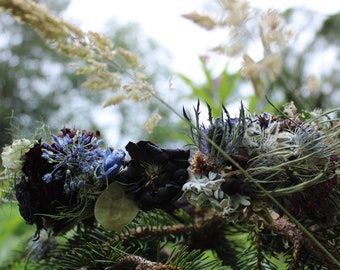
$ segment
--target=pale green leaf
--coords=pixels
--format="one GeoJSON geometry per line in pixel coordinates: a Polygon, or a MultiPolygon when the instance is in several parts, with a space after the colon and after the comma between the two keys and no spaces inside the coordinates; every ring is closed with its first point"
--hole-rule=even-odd
{"type": "Polygon", "coordinates": [[[101,193],[96,202],[94,212],[96,220],[106,229],[114,231],[130,223],[134,219],[137,214],[139,210],[136,204],[132,200],[128,198],[126,194],[120,185],[116,183],[113,183],[108,186],[108,188],[101,193]]]}

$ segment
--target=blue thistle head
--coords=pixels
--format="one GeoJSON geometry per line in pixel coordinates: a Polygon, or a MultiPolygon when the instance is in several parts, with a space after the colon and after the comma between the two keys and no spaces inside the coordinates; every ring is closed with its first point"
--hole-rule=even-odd
{"type": "MultiPolygon", "coordinates": [[[[226,165],[227,161],[220,152],[218,148],[220,148],[226,153],[231,156],[236,155],[242,155],[241,143],[244,135],[247,120],[245,116],[243,105],[241,104],[239,117],[231,118],[228,112],[224,106],[220,117],[213,119],[211,109],[208,105],[209,119],[208,125],[200,124],[199,125],[200,105],[199,101],[195,109],[194,107],[197,128],[191,130],[194,144],[195,144],[200,152],[209,160],[208,162],[222,167],[226,165]]],[[[190,122],[190,119],[184,111],[184,115],[190,122]]]]}

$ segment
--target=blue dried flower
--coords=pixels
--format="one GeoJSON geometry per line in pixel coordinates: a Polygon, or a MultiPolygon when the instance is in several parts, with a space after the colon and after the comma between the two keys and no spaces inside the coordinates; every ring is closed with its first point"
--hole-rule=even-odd
{"type": "Polygon", "coordinates": [[[42,158],[46,159],[49,163],[53,164],[53,171],[45,174],[42,178],[47,183],[54,181],[62,180],[65,182],[64,186],[66,192],[79,189],[84,184],[79,184],[81,180],[93,178],[94,172],[98,166],[99,167],[104,156],[100,147],[102,141],[97,139],[92,133],[79,130],[71,130],[65,129],[62,137],[54,135],[51,136],[52,144],[44,143],[42,149],[42,158]]]}
{"type": "Polygon", "coordinates": [[[97,168],[96,173],[96,177],[101,180],[103,180],[113,176],[117,174],[118,173],[123,162],[125,157],[125,152],[121,149],[119,149],[111,151],[109,147],[107,147],[105,151],[102,164],[97,168]]]}
{"type": "Polygon", "coordinates": [[[53,178],[51,173],[47,173],[41,178],[47,183],[48,183],[52,181],[52,177],[53,178]]]}

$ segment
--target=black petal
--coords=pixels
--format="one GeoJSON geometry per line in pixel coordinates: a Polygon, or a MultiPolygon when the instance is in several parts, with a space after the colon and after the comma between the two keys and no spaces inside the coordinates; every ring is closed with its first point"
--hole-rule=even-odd
{"type": "Polygon", "coordinates": [[[166,208],[170,202],[176,199],[180,196],[183,184],[185,183],[188,178],[188,174],[187,169],[189,165],[188,159],[190,154],[188,150],[176,149],[163,149],[148,141],[141,141],[137,143],[129,142],[126,147],[126,149],[130,155],[132,160],[129,162],[123,177],[121,177],[120,181],[128,185],[127,192],[133,194],[135,200],[143,211],[155,208],[166,208]]]}

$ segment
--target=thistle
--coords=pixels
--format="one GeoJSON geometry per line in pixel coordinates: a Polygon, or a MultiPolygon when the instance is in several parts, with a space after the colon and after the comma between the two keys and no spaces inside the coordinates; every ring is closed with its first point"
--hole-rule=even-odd
{"type": "MultiPolygon", "coordinates": [[[[198,205],[209,205],[220,210],[231,221],[236,221],[245,217],[244,213],[259,213],[266,216],[272,204],[258,187],[259,184],[268,192],[280,200],[285,207],[299,218],[322,218],[333,224],[336,218],[327,218],[331,207],[335,212],[339,205],[338,179],[337,175],[339,166],[339,131],[336,127],[338,119],[331,119],[327,113],[307,118],[297,114],[288,115],[284,114],[279,117],[266,112],[246,116],[242,103],[240,109],[239,117],[231,118],[227,110],[223,106],[223,112],[219,118],[213,119],[209,110],[209,125],[199,124],[199,103],[195,109],[196,127],[192,129],[193,141],[197,148],[195,155],[191,162],[192,173],[183,188],[184,194],[191,203],[198,205]],[[236,212],[240,214],[236,219],[232,214],[236,212]]],[[[190,119],[185,112],[185,118],[190,119]]]]}

